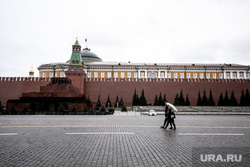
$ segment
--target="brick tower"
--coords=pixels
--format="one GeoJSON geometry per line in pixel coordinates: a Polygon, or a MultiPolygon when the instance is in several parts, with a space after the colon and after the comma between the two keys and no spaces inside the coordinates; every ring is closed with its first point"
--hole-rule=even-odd
{"type": "Polygon", "coordinates": [[[66,76],[66,77],[70,79],[72,83],[72,85],[78,88],[79,88],[80,92],[78,93],[84,94],[84,84],[86,75],[84,71],[83,72],[83,68],[81,56],[81,44],[80,46],[78,40],[76,37],[76,41],[72,47],[72,54],[69,62],[68,71],[65,72],[66,76]]]}

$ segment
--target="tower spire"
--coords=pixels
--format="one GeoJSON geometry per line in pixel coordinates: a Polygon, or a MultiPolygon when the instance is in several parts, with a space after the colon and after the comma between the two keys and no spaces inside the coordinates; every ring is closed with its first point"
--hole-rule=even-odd
{"type": "Polygon", "coordinates": [[[88,49],[87,42],[87,38],[85,38],[86,49],[87,47],[88,49]]]}

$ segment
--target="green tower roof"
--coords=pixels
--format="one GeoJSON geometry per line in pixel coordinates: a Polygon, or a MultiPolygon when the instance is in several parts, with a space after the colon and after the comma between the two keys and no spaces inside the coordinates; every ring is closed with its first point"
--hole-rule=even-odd
{"type": "Polygon", "coordinates": [[[74,44],[75,45],[79,45],[78,39],[76,37],[76,40],[74,44]]]}
{"type": "Polygon", "coordinates": [[[69,65],[82,65],[81,52],[81,46],[80,46],[77,38],[76,37],[76,41],[72,47],[73,47],[72,53],[69,63],[69,65]]]}

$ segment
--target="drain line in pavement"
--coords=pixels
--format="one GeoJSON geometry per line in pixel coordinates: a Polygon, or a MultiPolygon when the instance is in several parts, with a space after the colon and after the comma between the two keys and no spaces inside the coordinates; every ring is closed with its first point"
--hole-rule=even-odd
{"type": "Polygon", "coordinates": [[[194,136],[200,136],[198,135],[203,136],[209,136],[207,135],[214,136],[241,136],[245,134],[230,133],[178,133],[178,135],[194,136]]]}
{"type": "Polygon", "coordinates": [[[134,133],[120,132],[85,132],[81,133],[65,133],[68,135],[134,135],[134,133]]]}

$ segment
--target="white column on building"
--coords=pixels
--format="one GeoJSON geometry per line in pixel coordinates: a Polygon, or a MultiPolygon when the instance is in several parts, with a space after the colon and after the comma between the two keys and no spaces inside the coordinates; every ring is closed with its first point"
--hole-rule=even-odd
{"type": "Polygon", "coordinates": [[[240,75],[239,71],[237,71],[237,75],[236,78],[239,79],[240,79],[240,75]]]}
{"type": "Polygon", "coordinates": [[[161,78],[161,72],[162,71],[158,70],[158,78],[161,78]]]}
{"type": "Polygon", "coordinates": [[[226,71],[223,72],[224,77],[222,78],[226,79],[226,71]]]}
{"type": "Polygon", "coordinates": [[[230,78],[233,79],[233,71],[230,71],[230,78]]]}
{"type": "Polygon", "coordinates": [[[165,72],[165,78],[169,77],[168,76],[167,77],[168,73],[166,69],[164,72],[165,72]]]}
{"type": "Polygon", "coordinates": [[[244,71],[243,76],[244,74],[243,78],[246,79],[246,71],[244,71]]]}
{"type": "Polygon", "coordinates": [[[148,78],[148,74],[146,73],[149,71],[145,70],[145,72],[144,77],[147,78],[148,78]]]}
{"type": "Polygon", "coordinates": [[[138,70],[138,75],[137,73],[138,78],[142,78],[140,76],[141,70],[138,70]]]}

